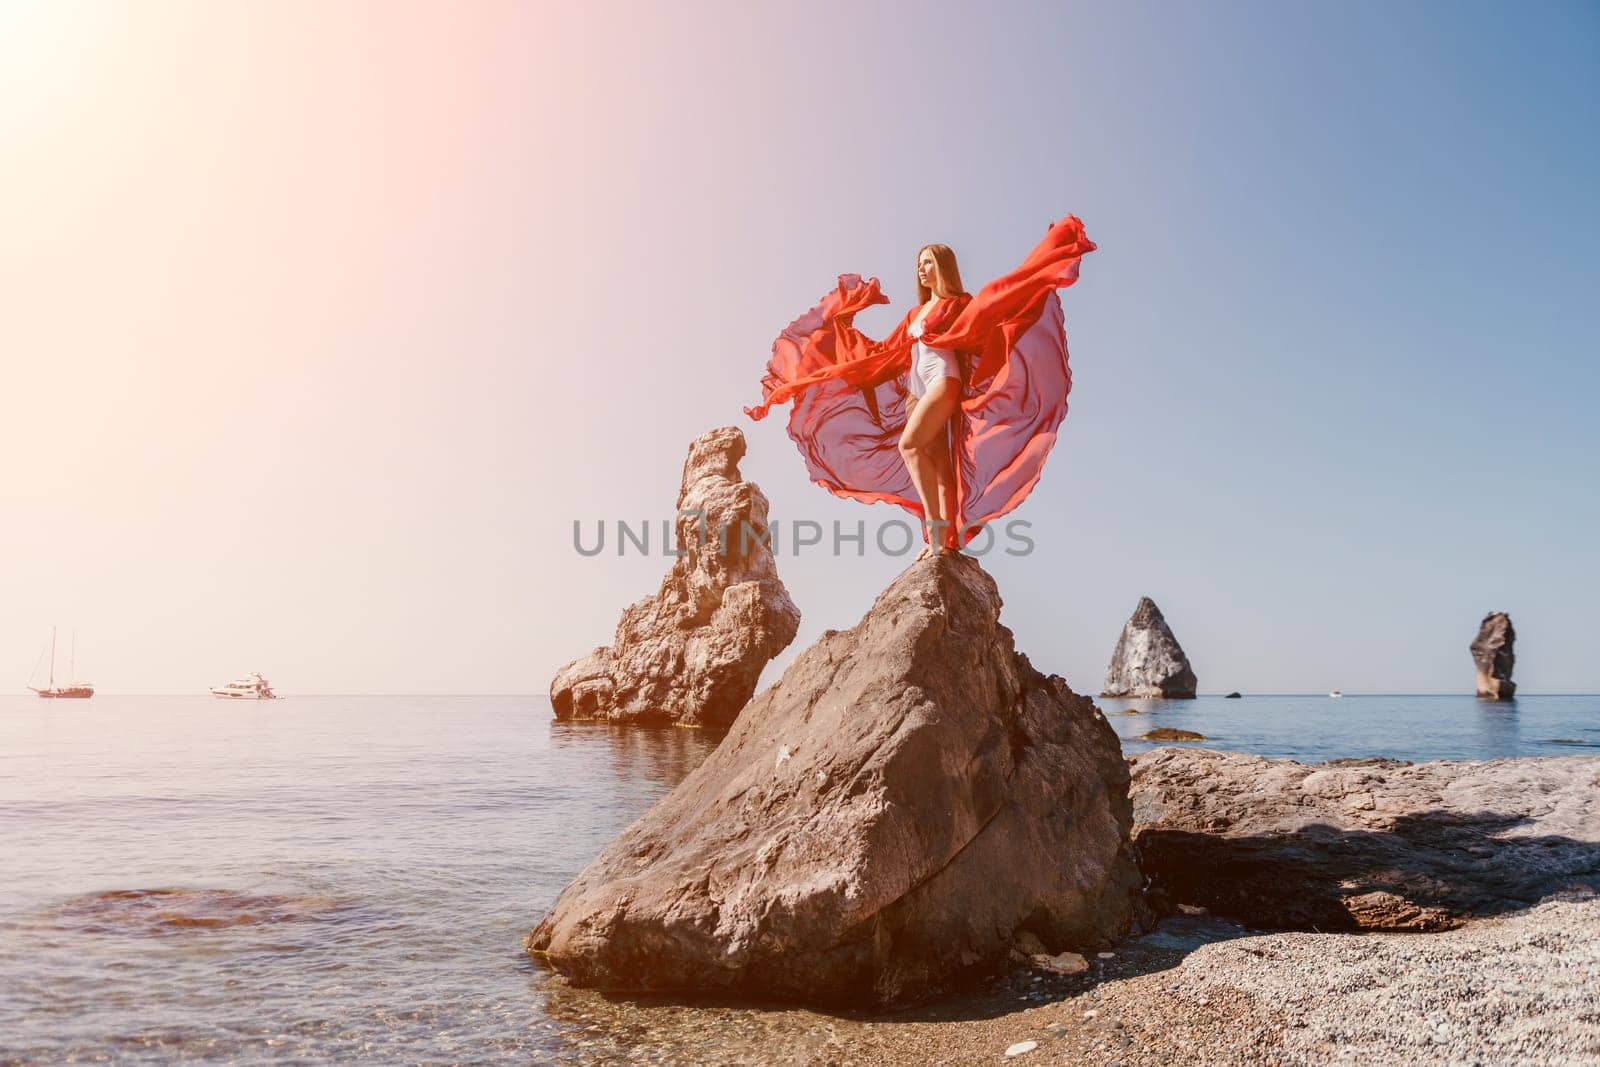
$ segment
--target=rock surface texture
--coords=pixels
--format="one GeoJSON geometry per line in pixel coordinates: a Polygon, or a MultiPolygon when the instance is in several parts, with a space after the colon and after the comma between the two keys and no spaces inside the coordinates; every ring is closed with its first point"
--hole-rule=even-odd
{"type": "Polygon", "coordinates": [[[1156,604],[1148,597],[1141,597],[1135,611],[1123,628],[1107,672],[1101,697],[1138,697],[1195,698],[1198,681],[1184,653],[1156,604]]]}
{"type": "Polygon", "coordinates": [[[914,564],[882,592],[856,628],[826,632],[740,714],[728,735],[705,761],[604,850],[565,890],[528,939],[528,948],[577,984],[615,990],[695,990],[821,1004],[889,1006],[916,1001],[1006,964],[1013,942],[1029,934],[1049,952],[1106,948],[1128,933],[1142,907],[1128,833],[1127,769],[1114,732],[1091,701],[1033,668],[998,619],[1001,601],[992,578],[971,557],[944,555],[914,564]]]}
{"type": "Polygon", "coordinates": [[[1510,700],[1514,695],[1516,687],[1513,680],[1515,632],[1508,614],[1501,612],[1492,612],[1483,619],[1477,636],[1470,647],[1476,671],[1476,693],[1479,698],[1498,700],[1510,700]]]}
{"type": "Polygon", "coordinates": [[[757,485],[741,478],[737,466],[747,450],[744,435],[738,427],[722,427],[703,435],[690,444],[677,501],[674,544],[679,551],[657,593],[624,609],[612,643],[562,667],[551,682],[550,695],[556,718],[727,727],[750,700],[765,665],[794,639],[801,616],[777,574],[775,562],[766,541],[769,503],[757,485]],[[741,538],[742,522],[751,534],[741,538]]]}
{"type": "Polygon", "coordinates": [[[1514,758],[1485,761],[1338,760],[1315,765],[1205,749],[1163,748],[1131,758],[1137,844],[1156,910],[1192,904],[1254,926],[1289,929],[1427,931],[1459,927],[1466,919],[1526,907],[1559,890],[1600,890],[1600,757],[1514,758]]]}

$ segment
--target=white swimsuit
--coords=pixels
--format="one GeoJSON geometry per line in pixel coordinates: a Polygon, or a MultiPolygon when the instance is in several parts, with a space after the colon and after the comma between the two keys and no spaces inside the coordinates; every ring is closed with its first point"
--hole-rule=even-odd
{"type": "Polygon", "coordinates": [[[920,398],[942,377],[952,377],[961,382],[962,373],[954,350],[929,347],[920,340],[924,327],[925,314],[908,328],[908,333],[916,340],[913,349],[913,356],[908,385],[912,396],[920,398]]]}

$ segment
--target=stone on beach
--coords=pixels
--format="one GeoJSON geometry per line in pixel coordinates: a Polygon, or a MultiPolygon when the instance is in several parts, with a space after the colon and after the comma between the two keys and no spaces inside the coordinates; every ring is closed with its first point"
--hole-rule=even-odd
{"type": "Polygon", "coordinates": [[[992,578],[970,556],[940,555],[912,565],[881,593],[856,628],[826,632],[741,713],[716,751],[619,837],[570,884],[527,940],[529,949],[577,984],[612,990],[691,990],[824,1004],[885,1007],[920,1000],[1002,967],[1024,933],[1049,951],[1107,949],[1128,933],[1138,911],[1139,878],[1128,840],[1127,770],[1114,731],[1091,701],[1033,668],[999,620],[1001,600],[992,578]]]}
{"type": "Polygon", "coordinates": [[[1137,844],[1153,902],[1161,910],[1188,904],[1259,927],[1291,929],[1429,931],[1457,927],[1468,919],[1528,906],[1555,892],[1600,890],[1600,757],[1554,757],[1420,763],[1386,759],[1336,760],[1314,765],[1208,749],[1163,748],[1131,758],[1137,844]]]}
{"type": "Polygon", "coordinates": [[[1514,652],[1515,632],[1508,615],[1503,612],[1491,612],[1483,619],[1477,636],[1470,646],[1476,674],[1476,693],[1479,698],[1495,700],[1510,700],[1514,695],[1516,686],[1512,678],[1515,659],[1514,652]]]}
{"type": "Polygon", "coordinates": [[[765,539],[769,503],[759,487],[741,478],[738,465],[746,450],[745,436],[738,427],[721,427],[692,441],[683,469],[675,522],[675,557],[657,593],[625,608],[611,643],[563,666],[551,681],[550,696],[556,718],[726,727],[749,701],[768,662],[794,640],[801,616],[778,576],[773,555],[765,539]]]}
{"type": "MultiPolygon", "coordinates": [[[[1055,955],[1036,954],[1029,958],[1034,967],[1056,974],[1067,975],[1079,974],[1088,970],[1089,964],[1083,955],[1072,952],[1063,952],[1055,955]]],[[[1109,955],[1101,952],[1102,956],[1109,955]]]]}
{"type": "Polygon", "coordinates": [[[1168,624],[1152,599],[1147,596],[1140,599],[1135,611],[1123,628],[1107,672],[1101,697],[1195,698],[1197,688],[1197,678],[1168,624]]]}

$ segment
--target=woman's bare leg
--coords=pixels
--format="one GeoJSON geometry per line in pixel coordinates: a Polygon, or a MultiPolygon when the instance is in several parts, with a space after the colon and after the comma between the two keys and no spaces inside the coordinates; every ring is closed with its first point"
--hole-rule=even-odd
{"type": "Polygon", "coordinates": [[[961,547],[960,531],[954,527],[957,521],[955,476],[949,434],[950,420],[945,423],[946,431],[937,437],[929,453],[934,463],[934,477],[937,488],[937,495],[941,502],[941,516],[950,525],[944,532],[942,547],[957,550],[961,547]]]}
{"type": "Polygon", "coordinates": [[[938,496],[937,485],[933,472],[922,451],[909,445],[909,429],[918,409],[922,406],[914,396],[907,396],[908,421],[900,439],[899,448],[916,491],[923,506],[924,539],[926,543],[914,560],[919,561],[928,557],[934,551],[932,538],[925,526],[936,516],[938,496]]]}
{"type": "Polygon", "coordinates": [[[899,443],[899,448],[923,505],[929,548],[917,558],[924,558],[938,547],[953,542],[953,532],[949,527],[954,517],[953,475],[945,474],[943,486],[940,479],[941,455],[945,469],[950,467],[948,436],[949,420],[959,402],[959,382],[946,376],[937,381],[912,408],[899,443]]]}

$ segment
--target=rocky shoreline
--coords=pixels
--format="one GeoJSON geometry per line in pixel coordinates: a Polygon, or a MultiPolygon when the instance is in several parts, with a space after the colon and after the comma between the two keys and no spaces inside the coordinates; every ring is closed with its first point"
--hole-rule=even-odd
{"type": "Polygon", "coordinates": [[[1311,931],[1360,930],[1429,932],[1450,929],[1470,920],[1524,907],[1561,891],[1600,891],[1600,757],[1532,757],[1414,763],[1391,759],[1343,759],[1314,764],[1201,748],[1164,747],[1130,758],[1136,845],[1152,908],[1161,915],[1180,905],[1199,906],[1257,927],[1311,931]]]}
{"type": "Polygon", "coordinates": [[[1056,977],[1021,966],[967,996],[890,1014],[825,1013],[803,1008],[606,997],[556,980],[550,990],[550,1013],[566,1047],[555,1062],[569,1064],[674,1064],[890,1065],[1012,1063],[1313,1065],[1339,1062],[1426,1065],[1445,1063],[1590,1064],[1600,1061],[1600,1016],[1593,993],[1600,982],[1600,896],[1565,893],[1527,909],[1436,934],[1260,932],[1207,915],[1176,915],[1074,977],[1056,977]],[[1031,1041],[1033,1048],[1005,1055],[1031,1041]]]}
{"type": "Polygon", "coordinates": [[[682,997],[603,994],[552,976],[545,987],[563,1063],[891,1065],[1011,1062],[1123,1064],[1600,1063],[1600,895],[1593,830],[1600,760],[1584,757],[1457,761],[1346,760],[1310,765],[1205,749],[1165,748],[1131,758],[1132,797],[1155,927],[1104,952],[1089,952],[1082,974],[1058,974],[1017,952],[1011,966],[978,987],[898,1011],[851,1011],[682,997]],[[1227,909],[1299,898],[1310,910],[1262,910],[1278,926],[1339,914],[1368,920],[1346,924],[1347,932],[1268,930],[1180,899],[1198,886],[1227,909]],[[1159,889],[1173,852],[1150,837],[1193,824],[1215,854],[1178,858],[1211,866],[1216,878],[1159,889]],[[1340,903],[1376,892],[1350,872],[1372,868],[1388,877],[1386,906],[1364,911],[1340,903]],[[1416,814],[1431,810],[1443,831],[1430,837],[1416,814]],[[1267,892],[1241,893],[1265,873],[1267,892]],[[1228,851],[1243,844],[1250,862],[1228,851]]]}

